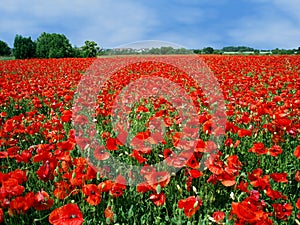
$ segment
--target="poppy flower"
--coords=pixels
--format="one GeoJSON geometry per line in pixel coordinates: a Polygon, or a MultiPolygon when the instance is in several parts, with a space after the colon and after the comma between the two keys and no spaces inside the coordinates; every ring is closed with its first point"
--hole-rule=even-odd
{"type": "Polygon", "coordinates": [[[292,213],[293,208],[290,204],[286,203],[282,204],[272,204],[273,210],[274,208],[276,218],[284,220],[287,220],[287,216],[288,218],[292,213]]]}
{"type": "Polygon", "coordinates": [[[59,199],[63,199],[67,197],[70,193],[71,192],[70,187],[70,185],[64,181],[59,181],[61,182],[55,182],[54,184],[56,188],[55,189],[53,193],[55,197],[59,199]]]}
{"type": "Polygon", "coordinates": [[[50,224],[57,225],[81,225],[84,221],[83,216],[77,204],[70,203],[63,206],[52,211],[49,216],[49,220],[50,224]]]}
{"type": "Polygon", "coordinates": [[[111,206],[108,206],[104,211],[104,215],[106,219],[107,219],[111,222],[114,222],[114,213],[111,208],[111,206]]]}
{"type": "Polygon", "coordinates": [[[113,197],[120,197],[123,193],[126,188],[126,180],[122,175],[118,175],[114,183],[113,183],[109,192],[113,197]]]}
{"type": "Polygon", "coordinates": [[[202,200],[197,196],[191,196],[187,198],[179,200],[178,205],[179,208],[184,210],[185,215],[189,218],[193,216],[202,205],[202,200]]]}
{"type": "Polygon", "coordinates": [[[300,182],[300,171],[298,170],[295,175],[295,180],[298,182],[300,182]]]}
{"type": "Polygon", "coordinates": [[[284,199],[287,199],[287,197],[283,195],[280,191],[273,190],[272,188],[268,187],[265,193],[267,193],[265,194],[273,200],[278,199],[282,199],[280,198],[284,199]]]}
{"type": "Polygon", "coordinates": [[[118,149],[117,144],[117,142],[116,138],[109,137],[106,141],[106,148],[111,151],[119,150],[118,149]]]}
{"type": "Polygon", "coordinates": [[[243,201],[238,203],[236,202],[232,202],[232,213],[236,215],[238,219],[244,222],[250,223],[253,224],[259,221],[264,215],[265,214],[261,208],[256,205],[256,202],[252,200],[253,201],[247,201],[246,199],[243,201]]]}
{"type": "Polygon", "coordinates": [[[154,188],[152,189],[156,189],[156,188],[159,184],[161,188],[166,187],[170,181],[170,176],[169,172],[165,171],[161,172],[154,172],[150,174],[146,175],[145,176],[146,179],[148,184],[154,188]]]}
{"type": "Polygon", "coordinates": [[[300,145],[298,145],[295,150],[294,152],[294,156],[298,158],[300,161],[300,145]]]}
{"type": "Polygon", "coordinates": [[[266,154],[268,151],[267,147],[266,149],[263,143],[259,142],[260,143],[254,143],[252,148],[249,149],[248,152],[252,152],[257,154],[259,155],[266,154]]]}
{"type": "Polygon", "coordinates": [[[224,220],[225,216],[225,213],[221,211],[217,211],[213,213],[213,216],[214,222],[219,223],[220,223],[224,220]]]}
{"type": "Polygon", "coordinates": [[[141,164],[147,161],[147,159],[142,156],[139,151],[135,150],[133,150],[131,154],[128,156],[130,156],[134,158],[141,164]]]}
{"type": "Polygon", "coordinates": [[[113,181],[111,180],[106,180],[98,184],[98,188],[100,192],[109,192],[113,184],[113,181]]]}
{"type": "Polygon", "coordinates": [[[101,196],[98,188],[97,185],[93,184],[86,184],[88,185],[84,185],[82,188],[83,193],[87,196],[86,200],[89,204],[94,206],[99,204],[101,201],[101,196]]]}
{"type": "Polygon", "coordinates": [[[296,203],[297,210],[298,208],[300,211],[300,199],[299,197],[296,203]]]}
{"type": "Polygon", "coordinates": [[[4,223],[4,215],[3,210],[4,209],[0,208],[0,224],[3,223],[4,223]]]}
{"type": "Polygon", "coordinates": [[[149,198],[156,206],[160,206],[164,204],[166,199],[166,197],[164,193],[162,192],[158,193],[155,193],[151,194],[149,198]]]}
{"type": "Polygon", "coordinates": [[[236,189],[243,191],[241,192],[249,193],[248,187],[249,183],[247,182],[241,181],[236,187],[236,189]]]}
{"type": "Polygon", "coordinates": [[[94,149],[94,157],[98,160],[107,160],[110,156],[110,155],[106,150],[104,147],[98,146],[94,149]]]}
{"type": "Polygon", "coordinates": [[[276,157],[281,154],[283,150],[282,149],[279,145],[275,145],[270,148],[269,149],[269,154],[272,156],[276,157]]]}
{"type": "Polygon", "coordinates": [[[288,174],[286,173],[274,173],[270,174],[270,176],[274,181],[280,183],[278,182],[284,183],[288,183],[288,179],[287,178],[288,174]]]}
{"type": "Polygon", "coordinates": [[[238,132],[237,131],[239,137],[252,136],[252,131],[250,130],[243,129],[239,129],[238,132]]]}
{"type": "Polygon", "coordinates": [[[42,190],[43,191],[40,191],[35,195],[33,207],[37,210],[39,211],[46,210],[52,207],[54,200],[50,199],[49,194],[46,192],[42,190]]]}

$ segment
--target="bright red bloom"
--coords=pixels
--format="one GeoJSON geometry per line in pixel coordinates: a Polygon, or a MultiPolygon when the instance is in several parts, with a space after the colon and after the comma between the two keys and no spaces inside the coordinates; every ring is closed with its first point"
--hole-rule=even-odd
{"type": "Polygon", "coordinates": [[[126,180],[122,175],[118,175],[114,183],[113,183],[109,193],[113,196],[116,197],[120,197],[123,193],[126,188],[126,180]]]}
{"type": "Polygon", "coordinates": [[[4,214],[2,208],[0,208],[0,223],[3,223],[4,221],[4,214]]]}
{"type": "Polygon", "coordinates": [[[295,175],[295,180],[298,182],[300,182],[300,171],[298,170],[295,175]]]}
{"type": "Polygon", "coordinates": [[[117,142],[116,138],[109,137],[106,141],[106,148],[111,151],[119,150],[118,149],[117,144],[117,142]]]}
{"type": "Polygon", "coordinates": [[[81,225],[84,221],[83,216],[77,204],[73,204],[72,203],[65,205],[52,211],[49,217],[49,220],[50,224],[57,225],[81,225]]]}
{"type": "Polygon", "coordinates": [[[251,223],[255,223],[259,221],[264,215],[265,214],[261,208],[262,207],[257,206],[257,204],[255,200],[247,201],[249,200],[245,200],[239,203],[233,202],[232,203],[232,213],[236,215],[238,218],[240,220],[244,222],[251,223]]]}
{"type": "Polygon", "coordinates": [[[274,209],[276,218],[282,219],[283,220],[287,220],[287,216],[288,217],[291,215],[293,208],[290,204],[285,203],[283,204],[272,204],[272,205],[274,209]]]}
{"type": "Polygon", "coordinates": [[[164,204],[166,199],[166,197],[164,193],[162,192],[158,193],[160,194],[156,193],[151,194],[149,199],[157,206],[160,206],[164,204]]]}
{"type": "Polygon", "coordinates": [[[259,155],[263,154],[267,154],[268,150],[269,149],[265,148],[264,144],[260,142],[258,143],[254,143],[252,148],[249,149],[248,152],[252,152],[257,154],[259,155]]]}
{"type": "Polygon", "coordinates": [[[276,182],[288,183],[288,179],[287,178],[288,174],[286,173],[273,173],[269,175],[271,176],[270,177],[276,182]]]}
{"type": "Polygon", "coordinates": [[[35,209],[40,211],[42,210],[46,210],[52,207],[52,206],[54,202],[49,196],[48,193],[43,190],[37,193],[36,194],[34,199],[35,199],[33,206],[35,209]]]}
{"type": "Polygon", "coordinates": [[[105,160],[109,158],[110,156],[110,155],[103,146],[103,148],[102,148],[99,146],[98,145],[94,151],[94,157],[98,160],[105,160]]]}
{"type": "Polygon", "coordinates": [[[285,197],[281,192],[271,189],[273,188],[268,187],[266,191],[266,195],[272,199],[273,200],[282,198],[283,199],[287,199],[286,195],[285,197]]]}
{"type": "Polygon", "coordinates": [[[59,181],[61,182],[57,182],[54,184],[56,188],[55,187],[54,193],[55,197],[59,199],[63,199],[67,197],[70,193],[71,192],[70,187],[71,186],[67,183],[63,181],[59,181]]]}
{"type": "Polygon", "coordinates": [[[133,150],[131,154],[128,156],[130,156],[134,158],[141,164],[147,161],[147,159],[142,156],[139,151],[135,150],[133,150]]]}
{"type": "Polygon", "coordinates": [[[104,214],[105,218],[110,220],[110,222],[114,222],[114,218],[112,217],[114,217],[114,213],[111,209],[111,206],[109,206],[104,210],[104,214]]]}
{"type": "Polygon", "coordinates": [[[162,186],[161,187],[161,188],[166,187],[170,181],[170,176],[169,172],[165,171],[166,172],[154,172],[150,174],[146,175],[145,176],[145,177],[149,185],[151,185],[155,190],[158,185],[162,186]]]}
{"type": "Polygon", "coordinates": [[[99,184],[98,183],[98,188],[100,192],[109,192],[112,187],[113,183],[113,181],[111,180],[107,180],[105,181],[104,181],[99,184]]]}
{"type": "Polygon", "coordinates": [[[300,211],[300,199],[299,197],[296,203],[297,210],[298,208],[300,211]]]}
{"type": "Polygon", "coordinates": [[[21,213],[25,214],[33,205],[35,200],[33,192],[30,192],[25,195],[26,196],[21,196],[17,197],[10,202],[9,214],[12,215],[13,215],[16,213],[20,214],[21,213]]]}
{"type": "Polygon", "coordinates": [[[202,200],[197,196],[198,197],[193,196],[187,197],[189,198],[179,200],[178,205],[178,206],[181,210],[183,207],[185,215],[189,218],[193,216],[195,214],[202,204],[202,200]]]}
{"type": "Polygon", "coordinates": [[[101,196],[98,188],[97,185],[93,184],[86,184],[88,185],[84,185],[82,189],[83,193],[87,196],[86,200],[89,204],[94,206],[100,204],[101,200],[101,196]]]}
{"type": "Polygon", "coordinates": [[[225,216],[225,213],[221,211],[218,211],[213,213],[213,218],[216,223],[220,223],[224,220],[225,216]]]}
{"type": "Polygon", "coordinates": [[[18,180],[14,178],[10,178],[7,180],[2,182],[2,187],[5,192],[6,193],[10,196],[18,196],[22,194],[25,189],[24,187],[18,184],[18,180]]]}
{"type": "Polygon", "coordinates": [[[283,150],[282,149],[279,145],[275,145],[270,148],[269,149],[269,154],[272,156],[276,157],[281,154],[283,150]]]}
{"type": "Polygon", "coordinates": [[[300,145],[298,145],[295,150],[294,152],[294,156],[298,158],[300,161],[300,145]]]}

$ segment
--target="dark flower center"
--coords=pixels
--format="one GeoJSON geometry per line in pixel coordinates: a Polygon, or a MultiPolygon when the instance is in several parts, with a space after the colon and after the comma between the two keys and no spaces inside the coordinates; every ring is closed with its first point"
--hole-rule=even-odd
{"type": "Polygon", "coordinates": [[[74,214],[71,214],[70,217],[72,219],[76,218],[78,217],[74,214]]]}

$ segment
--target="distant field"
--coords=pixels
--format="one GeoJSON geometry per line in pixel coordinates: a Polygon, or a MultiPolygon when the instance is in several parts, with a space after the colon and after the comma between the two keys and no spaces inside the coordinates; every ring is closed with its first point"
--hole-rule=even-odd
{"type": "Polygon", "coordinates": [[[117,57],[48,59],[15,60],[11,57],[1,57],[0,65],[0,224],[51,224],[55,225],[72,224],[117,224],[198,225],[211,224],[250,225],[260,224],[289,225],[300,224],[300,56],[238,56],[206,55],[136,56],[117,57]]]}

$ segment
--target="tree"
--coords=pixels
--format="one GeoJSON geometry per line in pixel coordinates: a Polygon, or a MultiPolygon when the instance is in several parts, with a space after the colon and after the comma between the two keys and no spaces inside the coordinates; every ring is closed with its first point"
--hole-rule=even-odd
{"type": "Polygon", "coordinates": [[[203,48],[203,50],[202,50],[204,54],[213,54],[214,50],[212,47],[205,47],[207,48],[203,48]]]}
{"type": "Polygon", "coordinates": [[[100,48],[98,47],[96,42],[92,41],[90,41],[86,40],[84,46],[82,46],[82,49],[84,57],[96,57],[98,52],[99,52],[100,48]]]}
{"type": "Polygon", "coordinates": [[[0,56],[7,56],[11,55],[11,49],[9,47],[7,43],[1,40],[0,41],[0,56]]]}
{"type": "Polygon", "coordinates": [[[35,51],[36,47],[34,42],[30,39],[32,38],[30,37],[27,38],[20,35],[16,35],[14,41],[13,55],[14,55],[16,59],[26,59],[35,57],[35,51]]]}
{"type": "Polygon", "coordinates": [[[38,58],[57,58],[72,57],[73,55],[73,49],[69,41],[66,37],[66,35],[53,33],[51,34],[43,32],[37,39],[36,44],[36,54],[38,58]]]}

